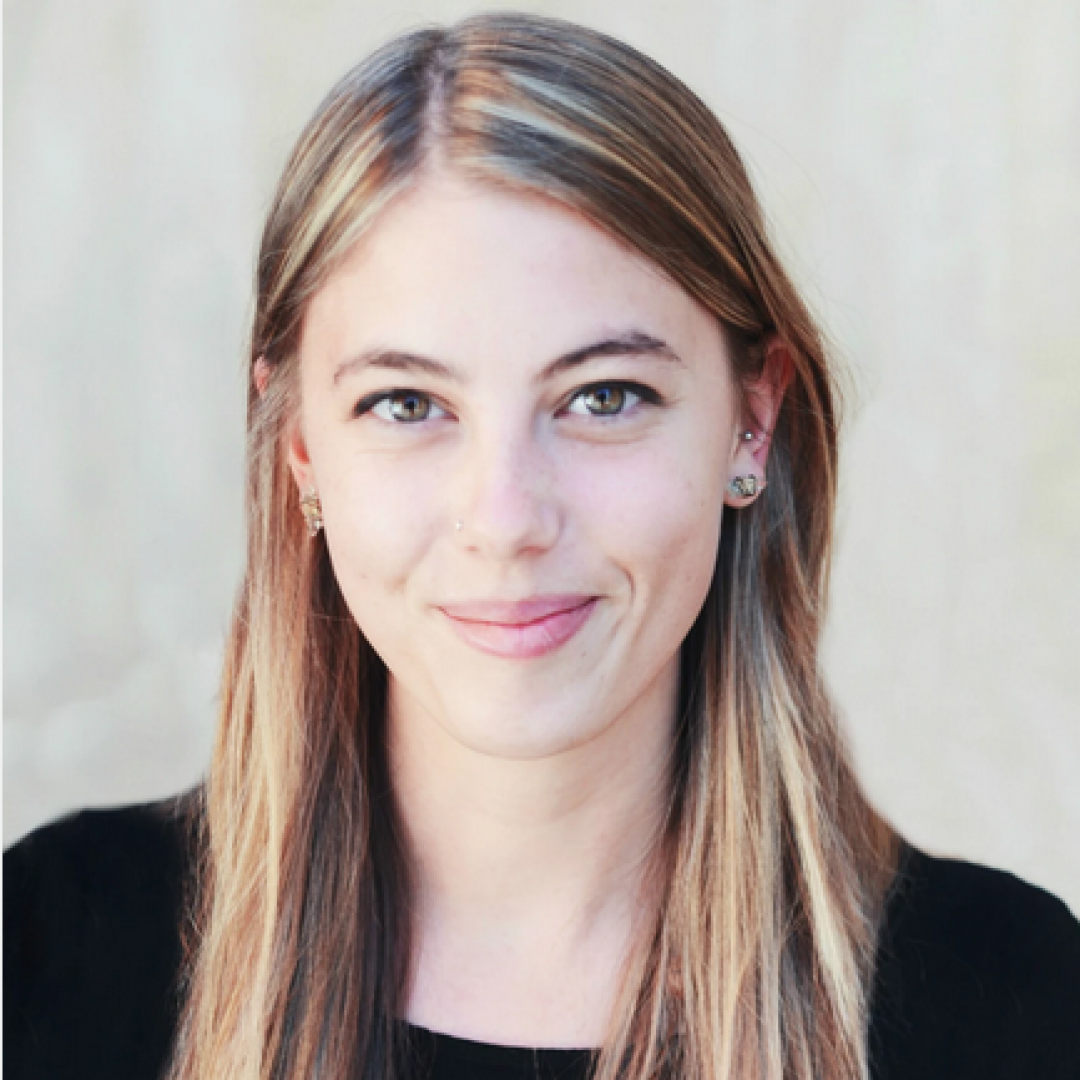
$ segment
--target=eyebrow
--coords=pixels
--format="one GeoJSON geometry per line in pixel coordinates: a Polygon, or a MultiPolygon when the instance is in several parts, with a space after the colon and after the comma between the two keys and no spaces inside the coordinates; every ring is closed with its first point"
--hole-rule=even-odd
{"type": "MultiPolygon", "coordinates": [[[[663,341],[642,331],[632,330],[573,350],[557,358],[544,367],[537,377],[537,381],[544,381],[593,359],[611,356],[643,356],[680,364],[683,360],[663,341]]],[[[457,382],[464,382],[462,374],[451,365],[431,358],[396,349],[376,348],[340,363],[334,371],[333,381],[336,386],[345,376],[373,367],[385,370],[420,373],[457,382]]]]}

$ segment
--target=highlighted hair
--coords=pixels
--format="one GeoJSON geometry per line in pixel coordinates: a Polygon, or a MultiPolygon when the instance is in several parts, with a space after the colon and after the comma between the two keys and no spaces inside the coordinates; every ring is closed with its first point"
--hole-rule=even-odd
{"type": "Polygon", "coordinates": [[[403,1016],[410,968],[409,865],[390,800],[384,741],[386,671],[352,619],[336,584],[323,537],[309,543],[286,461],[286,435],[297,410],[299,343],[306,304],[385,206],[436,161],[479,183],[544,196],[574,210],[647,258],[716,317],[725,334],[736,378],[744,383],[761,374],[767,337],[786,342],[795,371],[772,435],[768,497],[725,515],[713,582],[683,651],[680,714],[668,819],[654,868],[659,900],[627,963],[608,1036],[593,1065],[597,1080],[849,1080],[867,1077],[867,1025],[877,931],[895,860],[895,835],[868,805],[853,774],[819,665],[836,493],[838,408],[832,368],[819,332],[770,245],[746,172],[722,125],[698,98],[658,64],[608,36],[554,19],[490,11],[454,25],[410,31],[372,54],[333,89],[302,135],[286,168],[262,238],[250,359],[264,358],[270,371],[262,396],[251,389],[248,408],[248,559],[224,669],[220,728],[210,775],[195,807],[199,856],[183,1010],[171,1080],[390,1080],[410,1074],[403,1016]]]}

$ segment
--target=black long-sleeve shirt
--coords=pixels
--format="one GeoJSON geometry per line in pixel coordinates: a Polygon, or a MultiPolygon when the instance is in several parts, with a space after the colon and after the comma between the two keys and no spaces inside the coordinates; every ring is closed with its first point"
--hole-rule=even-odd
{"type": "MultiPolygon", "coordinates": [[[[181,961],[180,928],[187,863],[183,830],[166,803],[115,810],[82,812],[32,833],[5,853],[4,1067],[7,1080],[158,1080],[168,1058],[177,1016],[177,977],[181,961]]],[[[908,846],[887,913],[881,940],[870,1030],[872,1080],[1080,1080],[1080,924],[1059,899],[1006,873],[962,862],[935,858],[908,846]]],[[[589,1051],[514,1048],[484,1044],[410,1028],[420,1059],[434,1062],[429,1080],[586,1080],[589,1051]]]]}

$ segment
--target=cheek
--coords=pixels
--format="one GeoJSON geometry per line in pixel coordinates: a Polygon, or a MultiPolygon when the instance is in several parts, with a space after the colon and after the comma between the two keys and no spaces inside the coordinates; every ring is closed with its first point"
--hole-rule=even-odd
{"type": "Polygon", "coordinates": [[[407,467],[404,462],[389,455],[349,454],[347,450],[336,455],[331,450],[319,480],[327,542],[334,569],[345,599],[362,629],[371,618],[385,617],[385,610],[375,605],[388,593],[400,592],[441,526],[445,532],[443,490],[432,471],[407,467]]]}
{"type": "Polygon", "coordinates": [[[623,570],[638,600],[676,610],[692,610],[690,622],[699,610],[713,575],[723,503],[718,467],[710,465],[700,453],[695,457],[655,448],[635,456],[635,460],[618,469],[580,470],[574,484],[574,501],[587,532],[623,570]]]}

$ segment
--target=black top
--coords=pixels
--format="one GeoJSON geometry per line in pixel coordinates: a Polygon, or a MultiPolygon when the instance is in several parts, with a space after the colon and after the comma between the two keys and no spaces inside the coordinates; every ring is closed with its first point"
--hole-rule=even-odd
{"type": "MultiPolygon", "coordinates": [[[[80,813],[34,832],[5,853],[4,1062],[7,1080],[157,1080],[166,1061],[176,1017],[176,977],[180,960],[179,927],[186,862],[181,827],[166,803],[152,806],[80,813]]],[[[874,1080],[1080,1080],[1080,925],[1061,901],[1009,874],[958,861],[934,858],[909,846],[888,909],[882,938],[870,1033],[874,1080]]],[[[488,1045],[412,1028],[410,1033],[427,1060],[434,1060],[432,1080],[585,1080],[590,1056],[587,1051],[512,1048],[488,1045]]]]}

